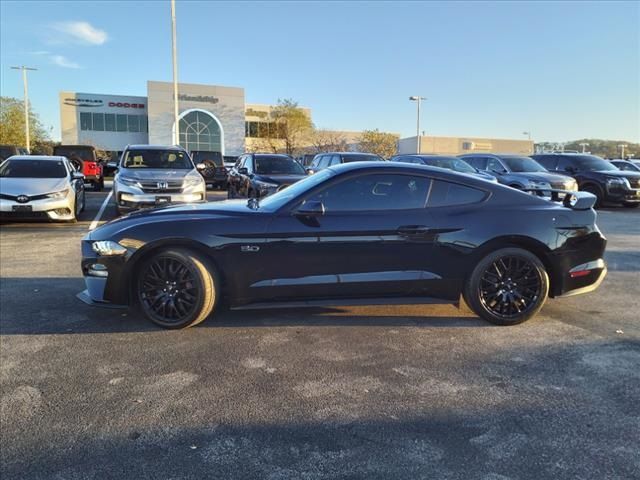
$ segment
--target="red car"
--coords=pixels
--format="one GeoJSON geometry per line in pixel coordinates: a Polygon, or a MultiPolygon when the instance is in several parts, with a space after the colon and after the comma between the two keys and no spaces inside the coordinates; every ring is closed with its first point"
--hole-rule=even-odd
{"type": "Polygon", "coordinates": [[[61,145],[53,147],[53,155],[67,157],[74,167],[80,172],[84,174],[86,182],[90,183],[95,191],[101,191],[104,187],[103,165],[98,161],[94,147],[89,145],[61,145]]]}

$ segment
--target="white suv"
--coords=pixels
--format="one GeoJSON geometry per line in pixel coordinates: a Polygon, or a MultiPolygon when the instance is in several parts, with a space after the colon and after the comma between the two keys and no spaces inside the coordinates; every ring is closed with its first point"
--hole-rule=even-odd
{"type": "Polygon", "coordinates": [[[176,146],[130,145],[124,151],[118,165],[110,165],[117,168],[117,172],[114,178],[113,187],[116,210],[118,214],[146,207],[152,207],[170,203],[177,203],[198,202],[206,200],[206,186],[203,178],[197,170],[205,166],[200,165],[196,168],[187,152],[183,148],[176,146]]]}

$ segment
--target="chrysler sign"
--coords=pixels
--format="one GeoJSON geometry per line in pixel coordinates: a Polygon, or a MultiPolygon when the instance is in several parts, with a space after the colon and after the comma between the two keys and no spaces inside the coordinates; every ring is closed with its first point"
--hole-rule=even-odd
{"type": "Polygon", "coordinates": [[[68,105],[80,107],[99,107],[103,106],[103,101],[97,99],[75,98],[65,98],[64,103],[68,105]]]}

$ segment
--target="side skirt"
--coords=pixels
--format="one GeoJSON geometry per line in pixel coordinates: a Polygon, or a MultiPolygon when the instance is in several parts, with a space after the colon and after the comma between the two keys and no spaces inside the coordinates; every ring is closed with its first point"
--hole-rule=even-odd
{"type": "Polygon", "coordinates": [[[284,308],[323,307],[356,306],[389,305],[415,305],[438,304],[450,304],[460,306],[458,301],[445,300],[429,297],[392,297],[388,298],[354,298],[334,299],[312,300],[281,302],[259,302],[236,306],[231,306],[230,310],[251,310],[255,309],[284,308]]]}

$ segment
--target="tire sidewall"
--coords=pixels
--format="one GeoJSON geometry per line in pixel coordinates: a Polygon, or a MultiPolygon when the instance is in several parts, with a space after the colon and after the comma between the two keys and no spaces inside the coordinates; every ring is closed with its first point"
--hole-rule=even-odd
{"type": "Polygon", "coordinates": [[[548,296],[549,288],[549,278],[544,265],[538,257],[529,251],[516,247],[506,247],[494,251],[484,256],[478,263],[470,275],[465,285],[463,297],[468,306],[479,316],[492,324],[507,326],[522,323],[535,316],[541,309],[544,305],[548,296]],[[515,256],[523,258],[532,263],[536,269],[540,277],[541,283],[541,291],[535,306],[526,313],[518,317],[512,318],[506,318],[496,315],[485,307],[480,297],[480,280],[486,269],[497,259],[506,256],[515,256]]]}

